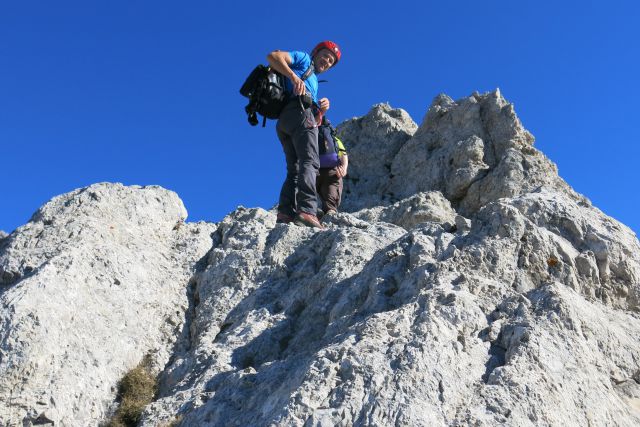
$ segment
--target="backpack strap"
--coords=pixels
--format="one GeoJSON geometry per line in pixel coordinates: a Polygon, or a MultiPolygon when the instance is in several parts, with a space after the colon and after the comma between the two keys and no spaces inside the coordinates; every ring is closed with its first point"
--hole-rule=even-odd
{"type": "MultiPolygon", "coordinates": [[[[300,78],[303,81],[307,80],[315,71],[315,68],[313,60],[312,60],[308,68],[307,69],[300,78]]],[[[302,102],[302,98],[299,94],[297,97],[301,108],[303,110],[305,109],[303,104],[302,102]]]]}
{"type": "Polygon", "coordinates": [[[314,63],[312,60],[309,67],[301,77],[301,80],[304,81],[309,78],[311,74],[315,72],[315,68],[314,63]]]}

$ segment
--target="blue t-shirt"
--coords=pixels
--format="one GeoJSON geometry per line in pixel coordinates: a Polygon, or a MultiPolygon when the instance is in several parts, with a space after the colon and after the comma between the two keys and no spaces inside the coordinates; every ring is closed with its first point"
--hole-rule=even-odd
{"type": "MultiPolygon", "coordinates": [[[[290,51],[291,63],[289,66],[293,72],[301,78],[310,66],[311,62],[311,58],[309,54],[299,51],[290,51]]],[[[311,95],[314,102],[317,103],[318,79],[314,72],[305,81],[306,90],[311,95]]],[[[292,84],[290,79],[286,78],[285,81],[285,89],[291,94],[293,90],[292,84]]]]}

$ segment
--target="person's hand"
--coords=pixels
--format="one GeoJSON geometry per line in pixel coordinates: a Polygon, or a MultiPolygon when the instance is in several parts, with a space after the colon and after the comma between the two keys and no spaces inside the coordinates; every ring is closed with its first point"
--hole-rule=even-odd
{"type": "Polygon", "coordinates": [[[330,103],[328,98],[323,98],[319,100],[319,107],[323,113],[327,111],[330,107],[330,103]]]}
{"type": "Polygon", "coordinates": [[[300,78],[298,76],[294,75],[291,79],[293,87],[293,91],[294,95],[303,95],[306,93],[306,89],[304,81],[300,78]]]}

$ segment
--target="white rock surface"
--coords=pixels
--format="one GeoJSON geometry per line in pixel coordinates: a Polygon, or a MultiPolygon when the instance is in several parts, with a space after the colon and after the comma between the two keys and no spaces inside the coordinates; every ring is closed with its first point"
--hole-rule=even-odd
{"type": "Polygon", "coordinates": [[[185,321],[184,313],[188,305],[187,284],[197,262],[209,250],[214,226],[210,224],[185,224],[186,210],[176,194],[159,187],[128,187],[112,184],[98,184],[55,198],[36,212],[30,222],[0,242],[0,425],[27,425],[43,413],[58,425],[94,425],[103,418],[114,399],[117,381],[146,355],[150,353],[158,370],[169,360],[176,338],[185,321]]]}
{"type": "Polygon", "coordinates": [[[522,127],[511,105],[497,92],[457,100],[438,95],[419,129],[404,111],[378,104],[363,118],[350,120],[339,127],[350,153],[350,179],[345,183],[345,211],[328,217],[325,231],[275,223],[274,212],[240,207],[217,225],[187,224],[173,231],[184,211],[174,194],[166,192],[157,204],[148,189],[103,186],[104,203],[92,203],[89,189],[53,200],[44,211],[59,209],[54,215],[36,214],[34,221],[0,242],[3,336],[0,366],[9,376],[12,391],[6,417],[16,423],[40,410],[36,399],[57,398],[46,407],[48,417],[68,426],[79,412],[98,421],[113,398],[114,381],[149,350],[156,354],[160,383],[159,398],[145,409],[141,426],[161,426],[174,422],[182,426],[384,426],[493,425],[526,426],[640,425],[640,245],[633,231],[599,211],[558,177],[556,166],[532,146],[533,137],[522,127]],[[63,304],[38,308],[63,298],[50,290],[62,287],[82,306],[75,315],[57,316],[63,304]],[[141,280],[136,287],[119,284],[120,298],[105,290],[114,274],[141,280]],[[59,361],[66,345],[77,360],[75,378],[59,361]],[[136,311],[148,327],[113,327],[136,311]],[[97,346],[87,328],[105,340],[105,327],[118,330],[108,346],[97,346]],[[63,214],[67,200],[83,200],[83,215],[63,214]],[[43,329],[61,344],[40,346],[43,329]],[[114,215],[125,237],[106,228],[114,215]],[[42,392],[46,380],[67,392],[42,392]],[[69,226],[64,218],[84,218],[82,227],[69,226]],[[68,232],[89,227],[89,238],[68,232]],[[98,262],[109,248],[109,268],[98,262]],[[51,367],[36,375],[35,363],[51,367]],[[37,321],[25,314],[37,309],[37,321]],[[106,315],[115,311],[122,314],[114,320],[106,315]],[[187,243],[177,253],[175,241],[187,243]]]}
{"type": "Polygon", "coordinates": [[[345,182],[343,202],[340,208],[349,211],[354,211],[362,209],[395,202],[399,200],[386,190],[389,184],[389,176],[394,158],[402,147],[411,137],[418,127],[404,110],[391,108],[388,104],[378,104],[364,117],[351,119],[338,126],[339,132],[343,140],[348,141],[349,165],[349,175],[345,182]]]}
{"type": "Polygon", "coordinates": [[[440,191],[462,215],[471,216],[487,203],[503,197],[511,197],[547,186],[560,193],[589,202],[578,195],[558,176],[556,166],[540,152],[533,148],[533,136],[523,128],[512,107],[497,91],[483,95],[476,93],[455,102],[446,95],[437,95],[418,130],[403,110],[394,110],[384,104],[375,106],[365,117],[342,123],[338,129],[349,146],[350,164],[358,165],[345,180],[345,210],[349,211],[396,202],[420,192],[440,191]]]}
{"type": "MultiPolygon", "coordinates": [[[[613,280],[598,286],[596,268],[579,270],[574,261],[580,253],[558,233],[535,224],[518,210],[530,200],[488,205],[467,234],[449,234],[437,223],[422,223],[409,232],[382,223],[347,226],[349,214],[337,214],[330,229],[321,233],[283,225],[272,227],[274,216],[260,209],[236,212],[225,220],[234,227],[222,228],[207,269],[197,277],[198,304],[190,342],[191,350],[178,355],[163,384],[163,398],[149,407],[144,425],[158,425],[181,413],[184,425],[515,425],[635,425],[639,422],[638,337],[640,330],[636,298],[619,291],[613,280]],[[573,279],[583,280],[583,287],[575,287],[573,279]]],[[[606,236],[607,219],[604,224],[584,222],[596,232],[606,236]]],[[[628,249],[635,249],[637,266],[638,242],[630,240],[628,249]]]]}
{"type": "Polygon", "coordinates": [[[353,215],[357,218],[369,222],[373,222],[382,221],[398,225],[408,230],[423,222],[435,222],[445,224],[448,231],[455,223],[456,213],[451,206],[450,202],[439,192],[429,192],[425,193],[419,193],[388,206],[379,206],[372,208],[360,210],[353,215]]]}
{"type": "Polygon", "coordinates": [[[345,205],[350,212],[331,216],[328,230],[321,232],[274,224],[274,214],[258,209],[236,211],[223,221],[205,270],[196,276],[197,305],[190,340],[163,377],[162,397],[148,408],[142,425],[157,425],[181,414],[182,425],[417,426],[448,425],[636,425],[640,422],[639,289],[640,246],[632,231],[601,213],[557,176],[556,167],[531,145],[534,139],[522,127],[509,104],[497,92],[456,101],[438,96],[418,132],[402,111],[378,104],[368,115],[339,126],[356,169],[347,183],[345,205]]]}

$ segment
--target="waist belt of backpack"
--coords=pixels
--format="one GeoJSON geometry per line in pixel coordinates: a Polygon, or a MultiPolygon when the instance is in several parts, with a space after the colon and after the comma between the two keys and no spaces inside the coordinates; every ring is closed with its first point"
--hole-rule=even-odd
{"type": "Polygon", "coordinates": [[[295,97],[296,98],[291,101],[297,101],[301,108],[303,110],[314,107],[314,103],[313,100],[309,94],[305,94],[303,95],[299,95],[295,97]]]}

